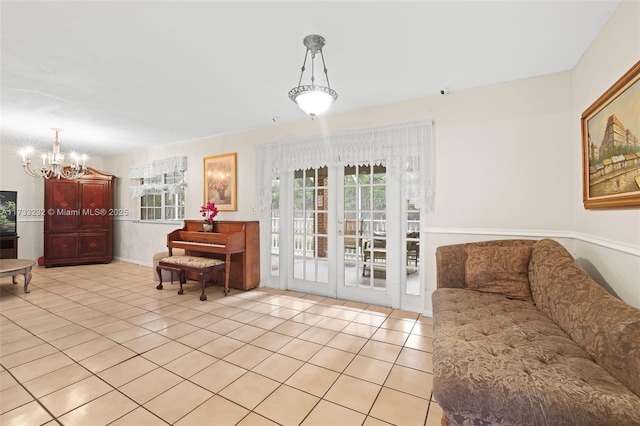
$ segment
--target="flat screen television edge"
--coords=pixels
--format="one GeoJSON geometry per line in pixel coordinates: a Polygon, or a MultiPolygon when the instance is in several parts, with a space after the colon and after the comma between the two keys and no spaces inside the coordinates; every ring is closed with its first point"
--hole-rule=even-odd
{"type": "Polygon", "coordinates": [[[17,191],[10,191],[0,190],[0,236],[13,236],[17,235],[17,191]]]}

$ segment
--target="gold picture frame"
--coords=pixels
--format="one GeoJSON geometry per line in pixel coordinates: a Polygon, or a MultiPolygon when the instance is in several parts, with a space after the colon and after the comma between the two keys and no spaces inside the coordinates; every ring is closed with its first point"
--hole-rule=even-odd
{"type": "Polygon", "coordinates": [[[225,154],[206,157],[203,159],[204,195],[204,204],[210,201],[215,203],[219,211],[237,211],[236,153],[225,154]]]}
{"type": "Polygon", "coordinates": [[[589,107],[581,116],[583,180],[583,201],[585,209],[640,207],[640,60],[589,107]]]}

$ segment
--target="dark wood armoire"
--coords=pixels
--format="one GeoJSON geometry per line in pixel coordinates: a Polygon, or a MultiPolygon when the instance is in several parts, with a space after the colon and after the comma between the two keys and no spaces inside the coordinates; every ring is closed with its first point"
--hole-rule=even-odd
{"type": "Polygon", "coordinates": [[[109,263],[113,257],[113,185],[116,177],[88,167],[88,174],[77,179],[45,179],[44,202],[45,215],[44,228],[44,266],[70,265],[88,263],[109,263]]]}

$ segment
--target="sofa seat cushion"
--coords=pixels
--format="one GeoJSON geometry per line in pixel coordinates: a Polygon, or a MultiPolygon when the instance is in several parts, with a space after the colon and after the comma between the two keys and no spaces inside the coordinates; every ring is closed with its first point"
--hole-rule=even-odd
{"type": "Polygon", "coordinates": [[[451,424],[496,425],[606,425],[637,424],[640,414],[640,400],[627,388],[593,361],[591,357],[545,315],[529,302],[510,299],[500,295],[455,288],[440,288],[433,293],[434,321],[434,396],[451,424]]]}

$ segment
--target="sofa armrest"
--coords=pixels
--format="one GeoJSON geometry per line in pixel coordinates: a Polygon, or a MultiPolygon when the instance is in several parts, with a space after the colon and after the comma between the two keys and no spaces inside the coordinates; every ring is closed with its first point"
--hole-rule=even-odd
{"type": "Polygon", "coordinates": [[[441,246],[436,249],[437,283],[437,288],[466,288],[465,269],[467,254],[463,244],[455,245],[441,246]]]}

